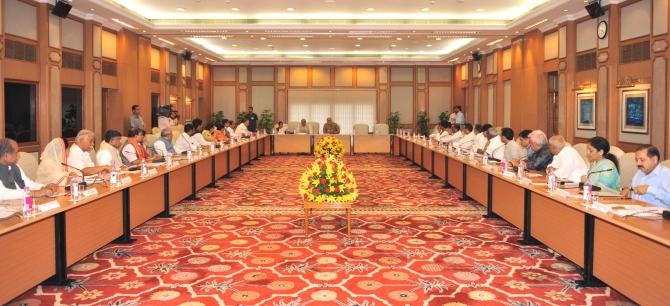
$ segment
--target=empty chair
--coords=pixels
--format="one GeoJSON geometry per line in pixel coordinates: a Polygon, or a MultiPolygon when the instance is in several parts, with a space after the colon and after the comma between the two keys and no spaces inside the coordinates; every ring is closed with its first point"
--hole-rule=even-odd
{"type": "Polygon", "coordinates": [[[579,154],[582,158],[588,165],[589,162],[587,156],[587,144],[585,143],[580,143],[572,146],[579,154]]]}
{"type": "Polygon", "coordinates": [[[369,126],[366,124],[354,124],[353,128],[355,136],[356,135],[367,135],[369,132],[369,126]]]}
{"type": "Polygon", "coordinates": [[[27,177],[34,181],[36,180],[37,175],[38,161],[34,154],[23,152],[18,152],[19,156],[19,160],[16,164],[23,170],[27,177]]]}
{"type": "Polygon", "coordinates": [[[318,122],[312,121],[310,121],[306,123],[310,128],[310,134],[320,134],[320,125],[318,122]]]}
{"type": "Polygon", "coordinates": [[[389,129],[388,124],[382,123],[380,124],[375,124],[374,127],[373,131],[375,135],[388,135],[389,133],[389,129]]]}
{"type": "Polygon", "coordinates": [[[298,121],[292,121],[288,122],[286,126],[287,126],[286,131],[295,133],[299,126],[300,126],[300,122],[298,121]]]}
{"type": "Polygon", "coordinates": [[[610,146],[610,153],[612,153],[618,159],[620,159],[625,153],[623,150],[615,146],[610,146]]]}
{"type": "Polygon", "coordinates": [[[627,153],[623,154],[619,160],[619,164],[620,182],[622,187],[630,187],[633,177],[636,173],[637,169],[635,158],[635,153],[627,153]]]}

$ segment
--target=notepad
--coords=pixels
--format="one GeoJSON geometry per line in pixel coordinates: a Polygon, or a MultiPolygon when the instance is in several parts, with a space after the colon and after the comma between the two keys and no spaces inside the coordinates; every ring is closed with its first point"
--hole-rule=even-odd
{"type": "Polygon", "coordinates": [[[56,201],[50,201],[52,202],[45,203],[38,206],[38,210],[41,212],[45,212],[50,210],[55,209],[60,207],[60,204],[56,201]]]}

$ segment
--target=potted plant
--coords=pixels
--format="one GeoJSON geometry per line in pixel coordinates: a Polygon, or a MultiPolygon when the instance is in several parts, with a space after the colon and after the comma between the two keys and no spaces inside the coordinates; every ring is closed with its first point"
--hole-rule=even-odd
{"type": "Polygon", "coordinates": [[[418,133],[421,135],[428,136],[430,131],[429,126],[428,127],[429,120],[428,116],[426,112],[423,111],[418,113],[417,126],[418,133]]]}
{"type": "Polygon", "coordinates": [[[245,111],[243,111],[239,113],[237,119],[237,123],[241,123],[245,121],[247,117],[247,112],[245,111]]]}
{"type": "Polygon", "coordinates": [[[399,123],[400,119],[399,116],[399,112],[396,111],[391,113],[387,120],[387,123],[389,127],[389,133],[392,134],[396,134],[399,127],[399,123]]]}
{"type": "Polygon", "coordinates": [[[273,118],[273,112],[267,109],[262,112],[259,120],[258,129],[260,131],[265,131],[265,133],[270,134],[273,128],[274,119],[273,118]]]}
{"type": "Polygon", "coordinates": [[[215,124],[223,126],[223,120],[225,119],[223,111],[218,111],[214,113],[213,113],[210,121],[215,124]]]}
{"type": "Polygon", "coordinates": [[[442,124],[448,121],[449,121],[449,115],[450,115],[449,111],[443,111],[439,116],[439,123],[442,124]]]}

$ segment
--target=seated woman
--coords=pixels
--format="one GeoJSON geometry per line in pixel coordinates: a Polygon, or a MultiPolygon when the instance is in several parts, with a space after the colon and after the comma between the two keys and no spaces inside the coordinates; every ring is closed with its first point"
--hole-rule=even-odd
{"type": "Polygon", "coordinates": [[[42,184],[55,184],[63,186],[67,183],[67,178],[69,174],[67,170],[67,166],[62,165],[66,162],[66,149],[64,140],[61,138],[55,138],[47,144],[40,156],[40,162],[37,169],[36,182],[42,184]]]}
{"type": "Polygon", "coordinates": [[[593,186],[597,186],[603,188],[605,190],[619,193],[621,190],[618,168],[618,159],[611,153],[609,153],[610,147],[609,143],[604,137],[594,137],[589,140],[587,147],[587,158],[590,164],[589,169],[586,176],[582,176],[582,182],[588,182],[593,186]]]}

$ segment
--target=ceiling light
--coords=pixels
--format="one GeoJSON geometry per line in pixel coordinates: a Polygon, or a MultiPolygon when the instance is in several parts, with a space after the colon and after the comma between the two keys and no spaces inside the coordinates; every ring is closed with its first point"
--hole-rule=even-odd
{"type": "Polygon", "coordinates": [[[303,47],[309,47],[309,45],[305,44],[304,43],[303,47]]]}
{"type": "Polygon", "coordinates": [[[260,40],[266,40],[266,38],[265,37],[261,37],[260,40]]]}
{"type": "Polygon", "coordinates": [[[430,8],[422,8],[421,10],[422,12],[426,12],[430,11],[430,8]]]}
{"type": "Polygon", "coordinates": [[[567,12],[568,12],[568,9],[565,9],[562,11],[567,12]]]}
{"type": "Polygon", "coordinates": [[[360,47],[360,44],[356,44],[355,47],[360,47]]]}
{"type": "Polygon", "coordinates": [[[302,41],[306,40],[306,38],[302,37],[299,39],[302,41]]]}
{"type": "Polygon", "coordinates": [[[392,44],[391,47],[396,47],[396,45],[394,44],[392,44]]]}
{"type": "Polygon", "coordinates": [[[330,50],[334,50],[336,48],[331,48],[333,47],[329,48],[330,50]]]}
{"type": "Polygon", "coordinates": [[[439,41],[443,40],[439,37],[438,37],[434,40],[439,41]]]}
{"type": "Polygon", "coordinates": [[[232,11],[240,11],[240,9],[235,7],[231,8],[232,11]]]}
{"type": "Polygon", "coordinates": [[[371,12],[374,11],[376,10],[373,8],[368,8],[365,10],[371,12]]]}
{"type": "Polygon", "coordinates": [[[295,11],[295,8],[290,7],[285,10],[289,11],[295,11]]]}
{"type": "Polygon", "coordinates": [[[227,40],[227,37],[226,36],[222,36],[221,39],[223,40],[227,40]]]}
{"type": "Polygon", "coordinates": [[[94,8],[90,8],[90,11],[95,11],[95,9],[94,8]]]}
{"type": "Polygon", "coordinates": [[[273,45],[272,44],[268,44],[267,47],[272,47],[273,45]]]}
{"type": "Polygon", "coordinates": [[[235,44],[230,45],[233,47],[237,47],[239,45],[235,44]]]}
{"type": "Polygon", "coordinates": [[[180,7],[176,8],[177,11],[183,11],[181,12],[185,11],[185,9],[180,7]]]}
{"type": "Polygon", "coordinates": [[[396,40],[400,41],[403,39],[401,37],[397,37],[396,40]]]}
{"type": "Polygon", "coordinates": [[[486,10],[482,8],[478,8],[474,11],[478,12],[482,12],[486,10]]]}
{"type": "Polygon", "coordinates": [[[429,47],[433,47],[432,46],[431,44],[429,44],[425,46],[429,47]]]}
{"type": "Polygon", "coordinates": [[[527,30],[535,27],[547,21],[548,21],[548,19],[544,19],[542,20],[537,22],[526,27],[525,29],[527,30]]]}
{"type": "Polygon", "coordinates": [[[113,21],[120,24],[124,26],[132,29],[136,29],[137,28],[133,26],[116,18],[112,18],[113,21]]]}
{"type": "Polygon", "coordinates": [[[363,38],[362,37],[358,37],[357,40],[363,40],[363,38]]]}
{"type": "Polygon", "coordinates": [[[504,40],[501,38],[496,40],[495,40],[487,44],[489,46],[496,44],[504,40]]]}
{"type": "Polygon", "coordinates": [[[158,40],[171,45],[175,45],[175,43],[168,40],[162,38],[158,38],[158,40]]]}

